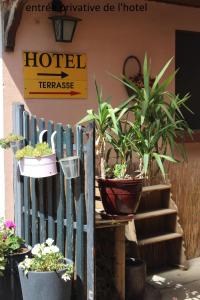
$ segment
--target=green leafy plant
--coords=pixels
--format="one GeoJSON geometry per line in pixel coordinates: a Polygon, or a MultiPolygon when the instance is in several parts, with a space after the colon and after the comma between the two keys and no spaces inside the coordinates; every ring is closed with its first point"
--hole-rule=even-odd
{"type": "Polygon", "coordinates": [[[80,121],[80,123],[91,121],[95,121],[97,141],[96,139],[97,153],[101,159],[101,177],[105,178],[108,173],[110,177],[121,178],[128,178],[128,164],[132,158],[139,161],[137,170],[137,177],[144,177],[151,178],[159,170],[164,178],[166,173],[164,161],[174,162],[178,162],[175,156],[176,150],[178,150],[182,158],[186,158],[184,147],[175,140],[181,135],[187,133],[191,136],[192,132],[182,114],[182,108],[190,110],[186,104],[189,98],[188,93],[183,97],[168,91],[169,85],[175,79],[176,71],[164,79],[163,78],[172,60],[167,62],[152,82],[150,76],[150,65],[146,55],[143,66],[143,84],[139,85],[124,76],[120,79],[114,76],[130,89],[134,93],[129,99],[116,108],[112,107],[108,100],[103,100],[102,93],[95,82],[98,104],[98,112],[96,113],[92,110],[87,110],[87,116],[80,121]],[[116,154],[116,163],[113,168],[106,165],[107,158],[113,149],[116,154]],[[105,169],[108,171],[106,175],[105,169]]]}
{"type": "Polygon", "coordinates": [[[14,253],[19,253],[21,249],[25,242],[24,240],[15,234],[16,225],[13,222],[8,220],[4,222],[2,218],[0,221],[0,276],[2,276],[6,266],[7,260],[7,256],[14,253]]]}
{"type": "Polygon", "coordinates": [[[164,161],[177,162],[179,161],[175,158],[175,149],[177,149],[181,155],[184,160],[185,158],[184,148],[180,144],[176,143],[176,139],[181,135],[187,133],[191,136],[192,132],[182,114],[182,108],[189,110],[191,112],[186,103],[190,97],[188,93],[183,97],[180,96],[168,91],[169,84],[172,82],[176,75],[176,71],[169,75],[166,79],[162,80],[171,62],[171,60],[167,62],[155,78],[154,82],[150,84],[150,65],[148,62],[147,56],[145,56],[143,67],[143,71],[144,85],[141,87],[124,77],[122,79],[116,78],[119,80],[133,91],[135,96],[132,108],[132,112],[134,116],[134,122],[128,122],[134,135],[134,150],[138,153],[140,160],[140,171],[147,177],[152,177],[153,167],[156,164],[164,178],[165,176],[165,172],[164,161]]]}
{"type": "Polygon", "coordinates": [[[5,138],[0,139],[0,147],[4,149],[6,149],[10,148],[12,142],[13,143],[18,142],[23,140],[25,138],[19,135],[15,135],[11,133],[5,138]]]}
{"type": "Polygon", "coordinates": [[[102,90],[100,90],[95,80],[95,85],[97,97],[98,105],[98,109],[97,113],[92,110],[87,110],[87,114],[84,118],[79,121],[79,125],[86,122],[94,121],[96,130],[96,154],[100,157],[100,161],[101,177],[104,178],[106,177],[106,146],[109,137],[108,133],[110,129],[113,125],[113,120],[115,119],[119,122],[126,114],[130,108],[129,105],[134,96],[123,102],[119,107],[113,108],[110,102],[110,97],[105,100],[103,98],[102,90]]]}
{"type": "Polygon", "coordinates": [[[53,153],[52,150],[48,144],[49,143],[44,142],[43,143],[39,143],[34,147],[28,145],[21,149],[17,151],[15,156],[17,160],[19,160],[25,157],[42,157],[47,155],[51,155],[53,153]]]}
{"type": "Polygon", "coordinates": [[[115,178],[121,179],[130,178],[130,174],[127,173],[128,167],[128,162],[130,162],[133,156],[134,153],[136,157],[137,149],[138,151],[135,141],[135,133],[129,123],[127,113],[126,115],[125,113],[124,118],[120,119],[118,118],[114,115],[112,115],[112,123],[110,128],[106,133],[106,137],[107,143],[111,145],[116,154],[116,158],[117,164],[114,165],[112,172],[112,176],[115,178]]]}
{"type": "Polygon", "coordinates": [[[53,239],[48,238],[45,243],[40,244],[36,244],[33,248],[31,252],[32,252],[33,257],[31,258],[26,257],[24,261],[19,264],[20,268],[23,270],[25,275],[27,275],[29,271],[38,272],[44,272],[53,271],[57,272],[63,270],[65,270],[64,274],[62,275],[62,279],[65,281],[69,280],[72,278],[73,270],[73,264],[66,263],[64,257],[57,246],[52,243],[54,243],[53,239]]]}

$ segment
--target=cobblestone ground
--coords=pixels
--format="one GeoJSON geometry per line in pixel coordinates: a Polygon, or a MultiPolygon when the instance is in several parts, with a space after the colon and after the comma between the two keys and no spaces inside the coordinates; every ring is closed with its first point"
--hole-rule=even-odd
{"type": "MultiPolygon", "coordinates": [[[[189,268],[187,271],[181,270],[172,270],[152,275],[148,277],[148,282],[154,289],[160,293],[160,299],[163,300],[200,300],[200,257],[189,261],[189,268]]],[[[147,300],[157,300],[157,298],[147,298],[147,300]]]]}

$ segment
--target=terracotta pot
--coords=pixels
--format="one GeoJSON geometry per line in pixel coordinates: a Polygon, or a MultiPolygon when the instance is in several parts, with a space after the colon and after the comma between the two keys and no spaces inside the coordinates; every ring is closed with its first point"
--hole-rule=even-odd
{"type": "Polygon", "coordinates": [[[135,213],[139,205],[143,183],[143,179],[136,178],[132,179],[100,179],[99,177],[98,181],[100,192],[101,197],[105,211],[109,214],[131,214],[135,213]]]}

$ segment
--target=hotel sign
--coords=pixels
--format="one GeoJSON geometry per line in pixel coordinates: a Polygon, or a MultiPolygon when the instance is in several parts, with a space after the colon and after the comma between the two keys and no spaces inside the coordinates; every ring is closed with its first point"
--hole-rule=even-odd
{"type": "Polygon", "coordinates": [[[66,54],[60,53],[38,52],[27,51],[23,53],[24,75],[24,98],[28,99],[45,98],[74,99],[87,98],[87,71],[86,54],[66,54]]]}

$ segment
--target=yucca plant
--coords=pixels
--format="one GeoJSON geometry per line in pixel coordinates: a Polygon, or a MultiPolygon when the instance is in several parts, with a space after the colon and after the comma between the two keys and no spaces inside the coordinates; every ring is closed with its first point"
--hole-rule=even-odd
{"type": "Polygon", "coordinates": [[[183,97],[180,96],[168,91],[168,87],[175,77],[177,71],[174,72],[165,79],[162,80],[172,60],[172,59],[167,62],[156,77],[152,87],[150,84],[150,66],[146,54],[145,57],[143,67],[144,87],[140,88],[133,82],[124,77],[119,80],[133,91],[133,95],[135,95],[132,111],[135,121],[129,123],[134,133],[134,143],[140,158],[140,170],[146,177],[151,177],[152,173],[152,165],[155,163],[165,178],[165,173],[164,161],[177,162],[179,161],[175,158],[175,149],[178,149],[181,154],[183,159],[185,159],[185,153],[183,147],[180,152],[180,144],[176,144],[176,138],[182,134],[187,133],[191,135],[192,131],[189,127],[181,111],[184,108],[190,111],[186,103],[190,97],[188,93],[183,97]]]}
{"type": "Polygon", "coordinates": [[[127,173],[128,166],[128,162],[131,162],[134,153],[137,154],[138,152],[136,140],[137,137],[135,132],[132,127],[132,123],[128,121],[128,116],[127,114],[121,119],[118,118],[114,115],[111,116],[112,120],[112,123],[109,131],[106,132],[106,139],[108,144],[111,145],[110,152],[113,148],[116,154],[116,164],[115,164],[111,173],[111,175],[112,173],[114,178],[124,179],[125,178],[130,178],[130,174],[127,173]]]}
{"type": "Polygon", "coordinates": [[[93,121],[95,122],[96,134],[96,153],[100,158],[100,167],[101,177],[104,178],[106,177],[106,145],[110,140],[110,136],[109,132],[112,127],[117,131],[116,126],[120,124],[120,120],[125,116],[130,109],[130,105],[131,101],[135,96],[130,97],[128,100],[124,101],[119,107],[113,108],[110,102],[110,98],[106,98],[104,101],[102,90],[98,86],[95,80],[95,85],[97,97],[98,105],[98,111],[94,113],[94,110],[87,110],[87,114],[84,118],[79,121],[79,125],[80,124],[88,122],[93,121]],[[113,121],[117,121],[114,124],[113,121]]]}

